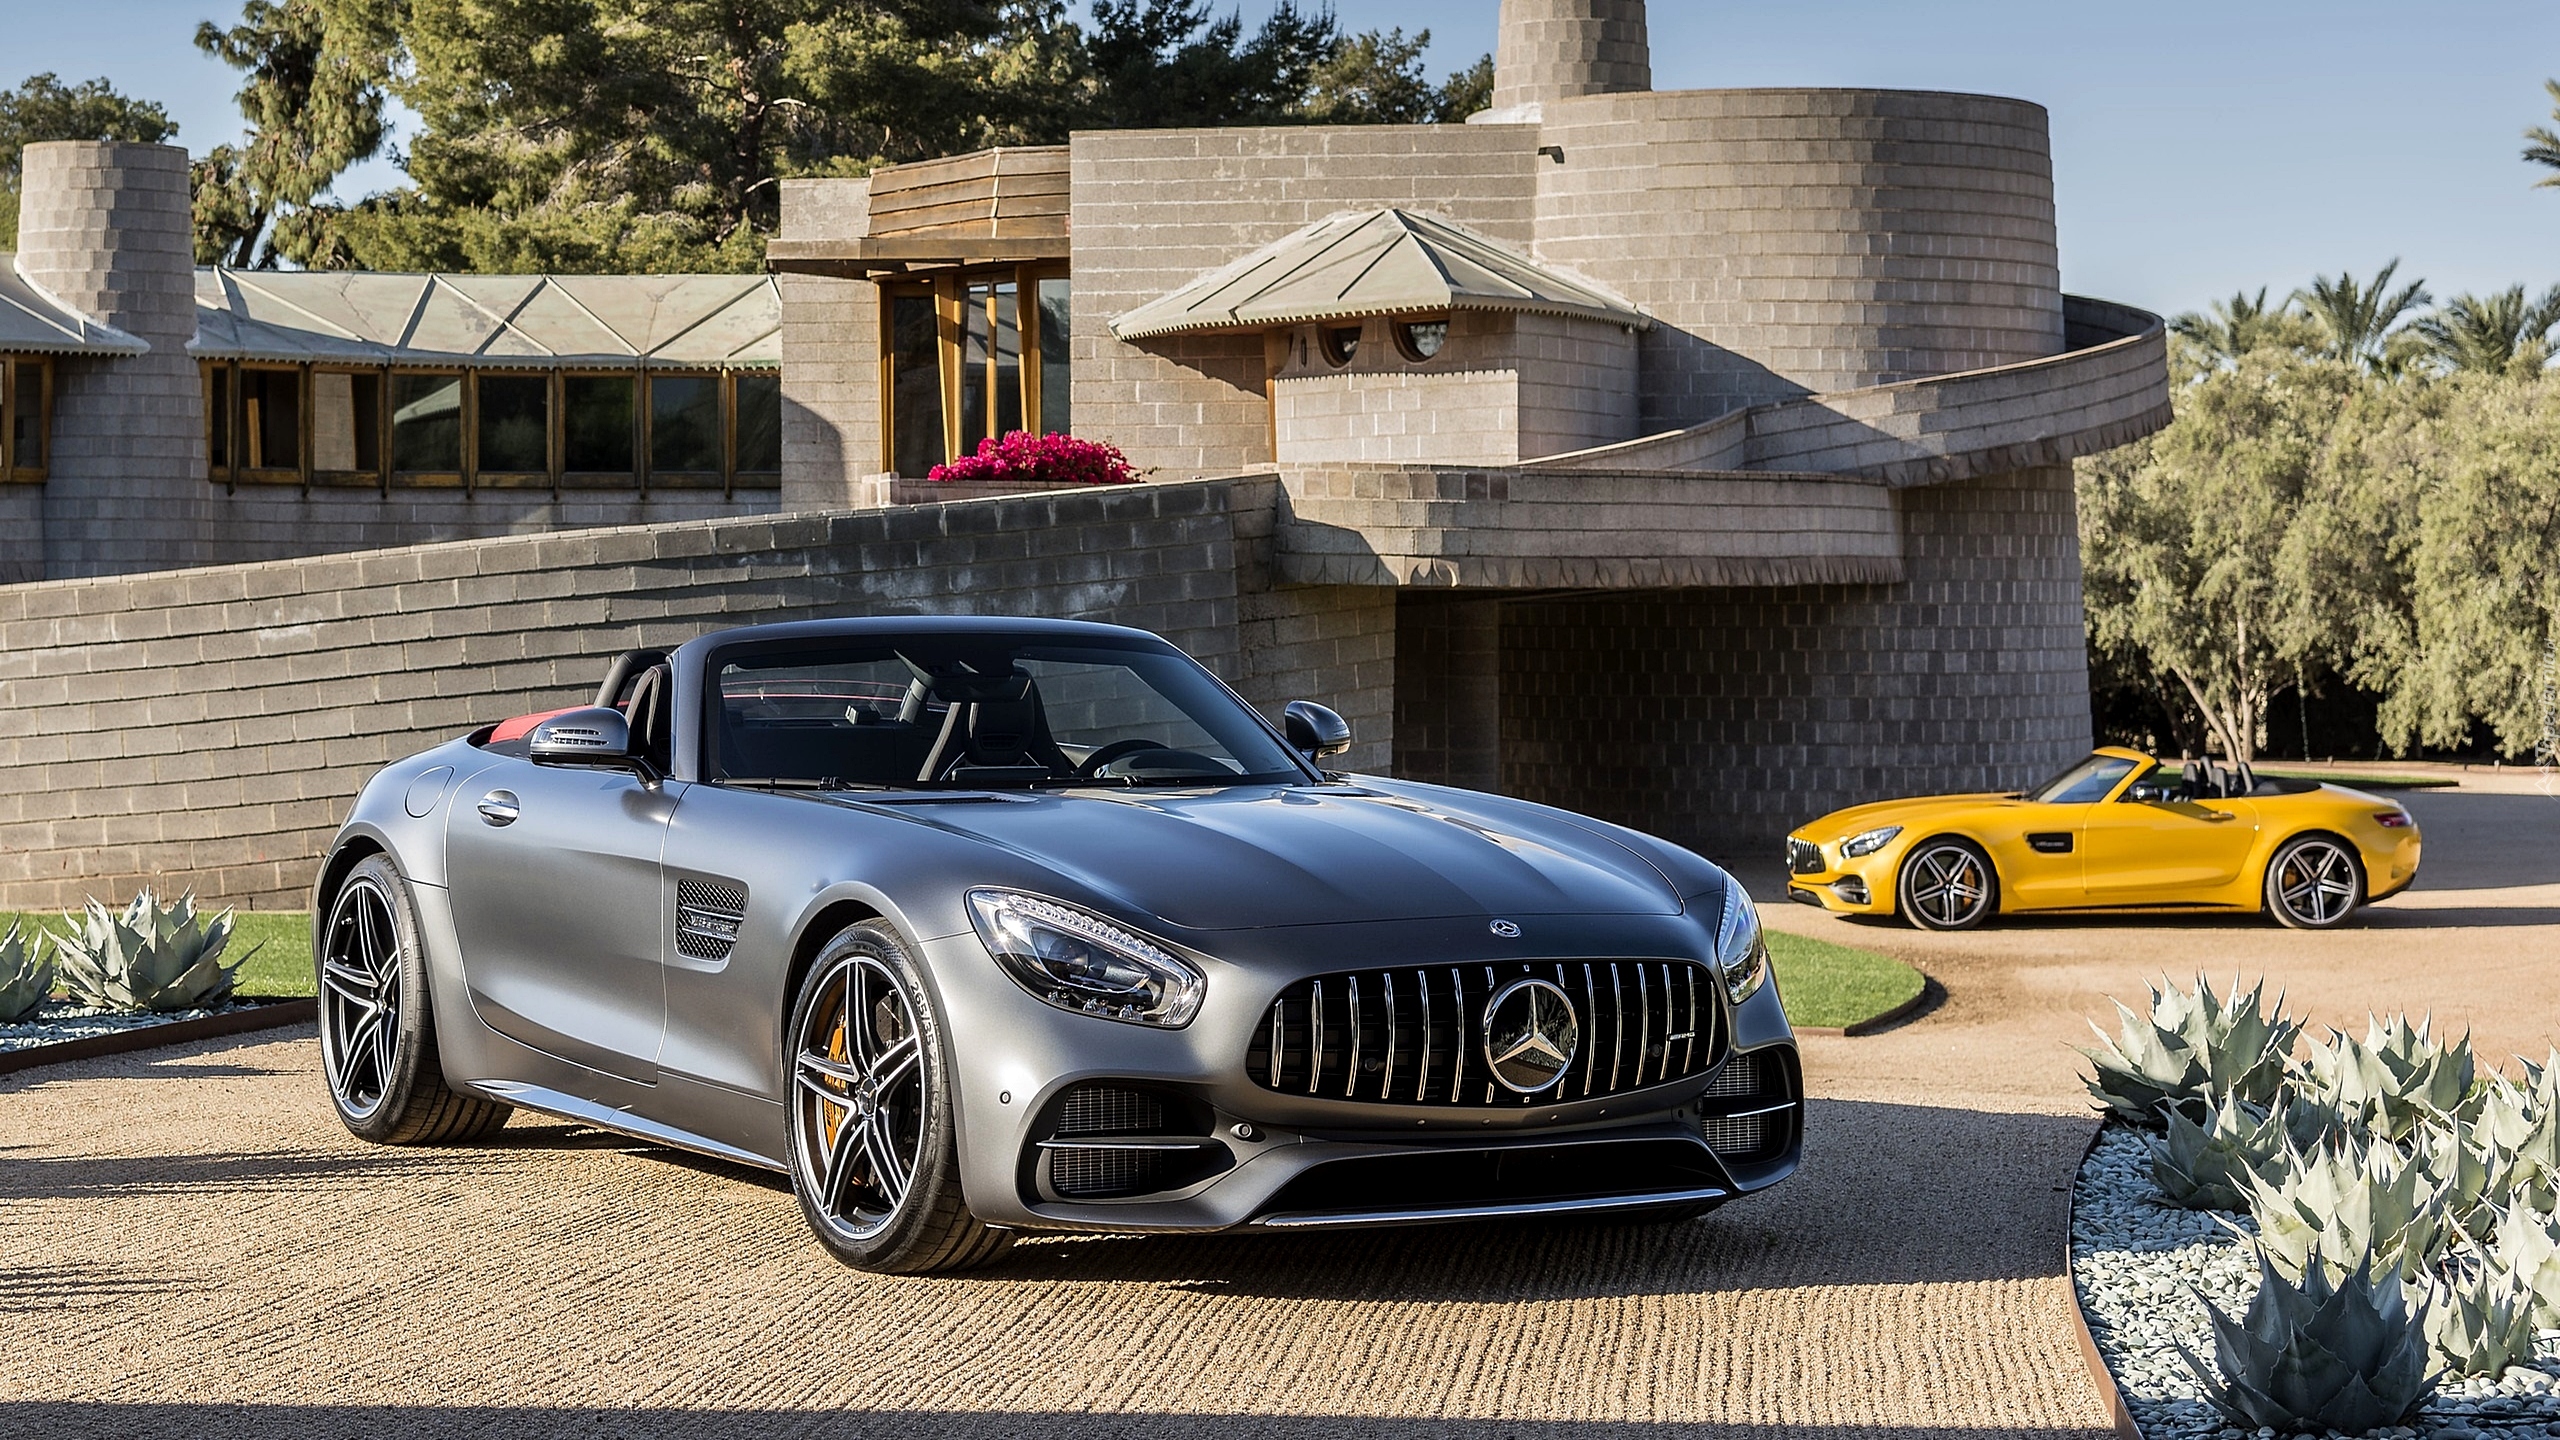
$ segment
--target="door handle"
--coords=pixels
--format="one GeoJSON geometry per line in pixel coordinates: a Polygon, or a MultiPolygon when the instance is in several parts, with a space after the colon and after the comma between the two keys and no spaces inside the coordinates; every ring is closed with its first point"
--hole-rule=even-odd
{"type": "Polygon", "coordinates": [[[520,806],[517,796],[509,790],[492,790],[477,803],[477,810],[487,824],[494,826],[503,826],[513,823],[520,816],[520,806]]]}
{"type": "Polygon", "coordinates": [[[2208,822],[2217,823],[2223,823],[2231,821],[2237,818],[2233,812],[2224,812],[2206,811],[2204,817],[2208,822]]]}

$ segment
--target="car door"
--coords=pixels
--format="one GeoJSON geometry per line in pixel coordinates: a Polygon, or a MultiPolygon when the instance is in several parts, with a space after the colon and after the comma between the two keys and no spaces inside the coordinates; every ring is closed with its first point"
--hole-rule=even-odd
{"type": "Polygon", "coordinates": [[[629,1080],[654,1082],[666,1025],[666,996],[661,952],[660,869],[670,821],[684,788],[679,784],[647,784],[629,771],[515,762],[484,770],[465,787],[448,826],[448,866],[452,907],[472,1004],[490,1028],[546,1053],[629,1080]]]}
{"type": "Polygon", "coordinates": [[[2002,837],[1989,846],[2003,889],[2003,908],[2012,912],[2070,907],[2083,903],[2085,858],[2078,845],[2089,803],[2040,803],[2020,800],[2013,811],[2000,815],[2002,837]]]}
{"type": "Polygon", "coordinates": [[[2236,883],[2257,842],[2256,808],[2242,800],[2139,800],[2120,798],[2091,806],[2082,832],[2088,899],[2090,905],[2204,903],[2220,899],[2214,892],[2236,883]]]}

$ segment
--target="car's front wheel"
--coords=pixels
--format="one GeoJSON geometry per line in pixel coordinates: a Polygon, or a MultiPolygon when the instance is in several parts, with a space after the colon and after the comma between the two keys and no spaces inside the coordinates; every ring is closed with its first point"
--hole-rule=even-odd
{"type": "Polygon", "coordinates": [[[2266,909],[2279,923],[2289,928],[2326,929],[2342,925],[2365,898],[2365,882],[2362,866],[2345,843],[2325,835],[2307,835],[2285,842],[2270,861],[2264,885],[2266,909]]]}
{"type": "Polygon", "coordinates": [[[1998,879],[1986,855],[1968,841],[1942,837],[1917,846],[1905,860],[1899,879],[1899,907],[1905,919],[1919,928],[1938,931],[1958,931],[1976,928],[1997,910],[1998,879]]]}
{"type": "Polygon", "coordinates": [[[423,950],[408,885],[387,856],[377,854],[358,863],[336,893],[317,937],[315,960],[323,1064],[334,1107],[348,1131],[382,1145],[458,1143],[476,1139],[504,1126],[512,1107],[448,1088],[438,1055],[423,950]]]}
{"type": "Polygon", "coordinates": [[[1006,1250],[1012,1235],[983,1226],[966,1207],[960,1185],[949,1056],[912,957],[901,936],[887,923],[873,919],[851,926],[832,939],[813,962],[796,998],[788,1032],[789,1155],[795,1194],[816,1237],[841,1261],[865,1270],[906,1274],[958,1270],[985,1264],[1006,1250]]]}

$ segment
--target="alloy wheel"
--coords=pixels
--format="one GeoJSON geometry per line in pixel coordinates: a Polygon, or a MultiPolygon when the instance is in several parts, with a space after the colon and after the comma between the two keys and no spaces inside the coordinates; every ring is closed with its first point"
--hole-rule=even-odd
{"type": "Polygon", "coordinates": [[[1962,928],[1977,918],[1991,898],[1989,875],[1981,859],[1969,849],[1956,845],[1939,845],[1926,850],[1912,860],[1910,877],[1906,882],[1906,900],[1925,924],[1938,929],[1962,928]]]}
{"type": "Polygon", "coordinates": [[[793,1108],[800,1179],[818,1217],[851,1240],[868,1240],[889,1226],[905,1200],[920,1164],[927,1111],[927,1075],[914,999],[889,966],[873,954],[855,953],[842,956],[822,979],[795,1038],[793,1108]]]}
{"type": "Polygon", "coordinates": [[[373,881],[361,878],[345,886],[333,910],[323,943],[321,1025],[325,1070],[337,1102],[349,1116],[362,1120],[379,1109],[390,1087],[399,1032],[400,982],[399,941],[386,895],[373,881]]]}
{"type": "Polygon", "coordinates": [[[2360,886],[2355,861],[2337,844],[2324,840],[2307,840],[2289,848],[2279,861],[2274,890],[2277,901],[2293,918],[2312,928],[2333,925],[2354,907],[2360,886]]]}

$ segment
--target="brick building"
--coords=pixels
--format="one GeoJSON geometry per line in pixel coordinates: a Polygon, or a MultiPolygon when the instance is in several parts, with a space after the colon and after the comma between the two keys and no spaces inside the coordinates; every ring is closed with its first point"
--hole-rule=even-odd
{"type": "Polygon", "coordinates": [[[1729,854],[1754,850],[1809,813],[1878,793],[2013,786],[2074,756],[2090,739],[2071,461],[2164,424],[2169,400],[2158,319],[2060,292],[2045,112],[2022,100],[1887,90],[1651,91],[1641,0],[1504,0],[1494,108],[1461,125],[1112,132],[885,169],[863,179],[787,181],[768,277],[286,277],[191,270],[182,153],[164,146],[30,146],[19,253],[0,273],[0,579],[0,639],[0,754],[29,788],[1,795],[0,903],[183,869],[235,894],[283,895],[366,766],[490,708],[575,694],[600,654],[752,615],[992,606],[1133,620],[1177,633],[1259,704],[1313,695],[1352,715],[1362,764],[1571,805],[1729,854]],[[44,799],[100,811],[198,803],[139,736],[197,689],[245,686],[284,726],[226,731],[244,766],[280,778],[242,793],[259,846],[183,837],[164,825],[40,821],[44,799]],[[1162,497],[943,500],[923,471],[1011,428],[1069,431],[1122,446],[1162,497]],[[335,736],[318,778],[258,749],[302,732],[335,736]],[[593,540],[496,537],[602,526],[593,540]]]}

